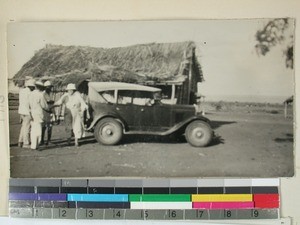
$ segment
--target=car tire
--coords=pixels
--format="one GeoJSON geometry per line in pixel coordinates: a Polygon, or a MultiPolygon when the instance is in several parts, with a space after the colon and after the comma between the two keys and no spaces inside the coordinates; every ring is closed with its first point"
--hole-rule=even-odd
{"type": "Polygon", "coordinates": [[[186,139],[189,144],[195,147],[204,147],[208,145],[211,141],[213,136],[213,132],[209,124],[203,121],[197,120],[192,122],[186,127],[185,134],[186,139]]]}
{"type": "Polygon", "coordinates": [[[123,135],[122,126],[118,121],[112,118],[104,118],[97,123],[94,130],[94,135],[96,139],[100,144],[107,145],[116,145],[121,140],[123,135]]]}

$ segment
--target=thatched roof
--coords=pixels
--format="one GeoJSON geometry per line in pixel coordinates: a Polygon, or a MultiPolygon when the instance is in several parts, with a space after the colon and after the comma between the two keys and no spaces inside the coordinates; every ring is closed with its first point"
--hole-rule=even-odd
{"type": "Polygon", "coordinates": [[[77,46],[46,45],[46,47],[36,52],[34,56],[26,63],[23,66],[19,72],[14,76],[14,80],[22,79],[26,76],[31,76],[35,78],[50,78],[54,79],[57,85],[63,85],[69,82],[73,82],[77,83],[80,80],[91,79],[95,81],[119,81],[137,83],[152,80],[158,81],[169,80],[176,80],[180,74],[181,64],[186,60],[192,60],[197,66],[196,74],[199,81],[203,80],[201,68],[194,54],[195,42],[181,42],[179,43],[156,43],[136,45],[127,47],[109,48],[100,48],[77,46]]]}

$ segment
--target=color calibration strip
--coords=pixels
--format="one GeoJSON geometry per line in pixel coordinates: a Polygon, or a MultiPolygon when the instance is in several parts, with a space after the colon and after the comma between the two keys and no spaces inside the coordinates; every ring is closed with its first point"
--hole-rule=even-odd
{"type": "Polygon", "coordinates": [[[140,220],[206,220],[229,219],[278,219],[280,202],[279,189],[279,179],[143,179],[128,180],[124,179],[113,180],[109,179],[94,179],[90,180],[68,179],[10,179],[9,205],[11,217],[32,218],[54,218],[77,219],[117,219],[140,220]]]}

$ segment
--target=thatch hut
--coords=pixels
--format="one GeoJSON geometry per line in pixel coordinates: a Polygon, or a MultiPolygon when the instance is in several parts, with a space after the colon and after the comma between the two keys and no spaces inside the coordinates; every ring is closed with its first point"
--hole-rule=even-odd
{"type": "Polygon", "coordinates": [[[25,76],[31,76],[35,78],[44,80],[48,79],[52,80],[57,89],[62,89],[68,83],[72,82],[77,84],[84,92],[84,84],[87,80],[98,81],[115,81],[137,83],[161,88],[165,97],[169,99],[169,102],[180,104],[192,104],[194,101],[194,95],[197,91],[197,83],[203,81],[203,74],[195,53],[196,46],[194,42],[181,42],[179,43],[155,43],[136,45],[127,47],[109,48],[98,48],[78,46],[72,46],[48,45],[44,48],[38,51],[28,62],[24,64],[20,71],[14,76],[14,80],[24,79],[25,76]]]}

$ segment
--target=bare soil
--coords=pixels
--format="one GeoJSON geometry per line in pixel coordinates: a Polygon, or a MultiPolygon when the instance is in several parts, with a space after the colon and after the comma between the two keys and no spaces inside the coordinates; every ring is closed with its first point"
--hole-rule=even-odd
{"type": "Polygon", "coordinates": [[[229,104],[219,103],[219,105],[213,104],[207,105],[207,117],[212,121],[211,125],[215,132],[215,136],[210,146],[203,148],[196,148],[189,145],[184,138],[147,136],[143,135],[125,136],[120,144],[116,146],[104,146],[97,143],[90,132],[80,142],[80,147],[67,146],[63,123],[53,127],[53,137],[50,146],[41,146],[41,151],[28,150],[17,147],[17,142],[20,128],[19,117],[16,110],[10,110],[10,129],[11,177],[27,178],[54,177],[289,177],[294,175],[293,126],[292,112],[289,108],[289,118],[284,118],[282,106],[239,104],[235,103],[229,104]]]}

